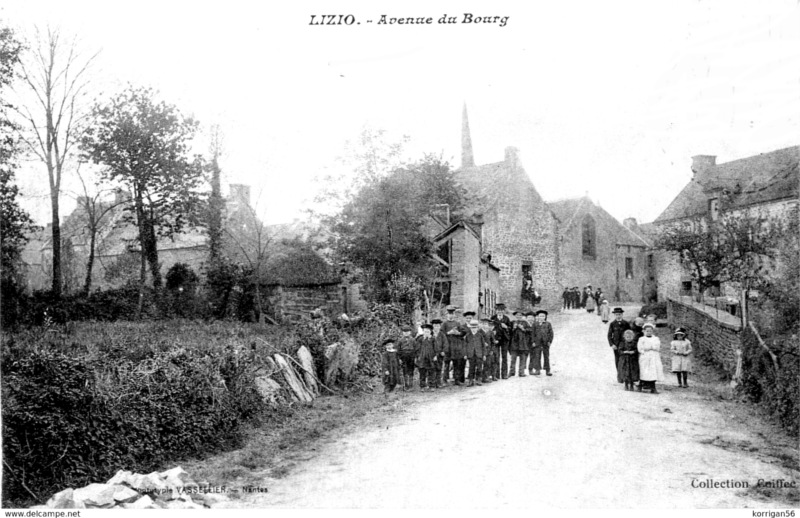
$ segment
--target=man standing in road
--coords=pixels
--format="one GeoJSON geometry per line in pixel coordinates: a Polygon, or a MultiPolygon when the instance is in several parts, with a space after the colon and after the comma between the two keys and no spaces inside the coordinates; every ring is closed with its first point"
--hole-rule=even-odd
{"type": "Polygon", "coordinates": [[[550,346],[553,340],[553,330],[551,324],[546,321],[549,312],[543,310],[539,310],[535,313],[536,321],[532,327],[533,357],[531,364],[534,370],[533,375],[539,375],[542,368],[541,360],[543,355],[544,361],[543,366],[547,376],[552,376],[549,359],[549,354],[550,346]]]}
{"type": "Polygon", "coordinates": [[[508,356],[511,339],[512,322],[505,313],[505,305],[499,302],[496,306],[496,314],[491,317],[491,322],[494,328],[494,333],[497,345],[499,356],[495,370],[494,375],[496,379],[508,379],[508,356]]]}
{"type": "Polygon", "coordinates": [[[468,324],[469,331],[465,338],[464,362],[469,361],[468,386],[482,385],[481,374],[483,363],[486,358],[486,343],[485,334],[480,331],[479,326],[479,321],[471,319],[468,324]]]}
{"type": "Polygon", "coordinates": [[[519,358],[520,362],[519,369],[519,377],[525,377],[524,369],[525,370],[528,357],[528,346],[530,330],[530,326],[525,319],[524,311],[518,310],[513,313],[517,320],[513,321],[511,344],[510,343],[511,362],[509,376],[517,376],[517,359],[519,358]]]}
{"type": "Polygon", "coordinates": [[[622,318],[624,311],[620,306],[613,309],[614,320],[609,324],[608,335],[608,342],[613,351],[615,366],[615,372],[617,372],[619,367],[619,348],[624,342],[624,332],[630,328],[630,324],[622,318]]]}

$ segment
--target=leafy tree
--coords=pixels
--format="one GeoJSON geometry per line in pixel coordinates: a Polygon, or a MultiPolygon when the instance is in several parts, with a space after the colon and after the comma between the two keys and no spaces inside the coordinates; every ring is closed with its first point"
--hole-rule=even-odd
{"type": "Polygon", "coordinates": [[[317,183],[322,186],[314,200],[316,208],[309,210],[311,216],[318,219],[331,226],[333,221],[329,218],[341,211],[360,189],[385,177],[402,165],[403,147],[409,139],[406,135],[398,141],[390,141],[385,130],[364,126],[356,139],[345,141],[343,156],[336,158],[341,170],[319,177],[317,183]]]}
{"type": "Polygon", "coordinates": [[[724,250],[718,246],[718,227],[715,225],[708,229],[704,220],[696,218],[673,224],[661,230],[655,241],[655,247],[665,251],[677,253],[681,264],[688,269],[698,287],[700,294],[714,284],[722,274],[724,267],[724,250]]]}
{"type": "Polygon", "coordinates": [[[719,212],[719,217],[713,221],[699,218],[674,224],[662,230],[655,243],[656,248],[678,253],[682,264],[688,268],[698,285],[700,293],[718,282],[731,282],[746,291],[765,287],[769,282],[773,261],[777,253],[778,239],[782,226],[779,222],[754,209],[736,210],[732,207],[719,212]]]}
{"type": "Polygon", "coordinates": [[[104,166],[102,175],[107,181],[123,184],[132,194],[132,219],[137,227],[141,253],[140,286],[145,285],[148,264],[155,289],[162,285],[156,238],[170,236],[197,222],[197,217],[202,209],[203,197],[200,192],[203,182],[203,161],[199,156],[189,157],[189,146],[198,126],[192,118],[183,116],[176,107],[156,99],[156,94],[152,89],[130,86],[109,101],[95,105],[92,112],[92,123],[81,143],[85,156],[94,163],[104,166]]]}
{"type": "Polygon", "coordinates": [[[18,272],[20,256],[21,252],[28,240],[27,235],[35,227],[29,215],[20,207],[17,199],[19,194],[18,188],[14,182],[14,172],[4,164],[0,164],[0,239],[2,254],[2,279],[11,281],[16,279],[18,272]]]}
{"type": "Polygon", "coordinates": [[[14,325],[16,321],[18,297],[21,293],[19,278],[20,273],[19,268],[21,252],[27,242],[27,234],[35,228],[29,214],[21,208],[18,202],[19,190],[14,179],[17,164],[16,159],[19,148],[15,133],[16,128],[7,115],[13,107],[7,99],[6,92],[13,78],[14,70],[18,63],[21,47],[12,30],[7,27],[0,27],[0,273],[2,285],[2,326],[14,325]]]}
{"type": "Polygon", "coordinates": [[[364,184],[339,214],[332,219],[332,229],[335,236],[334,247],[341,259],[363,269],[369,290],[377,301],[385,302],[395,300],[397,294],[403,294],[397,302],[409,307],[408,294],[409,286],[426,286],[436,274],[436,265],[432,258],[433,250],[432,236],[426,231],[427,218],[437,206],[447,205],[455,218],[461,216],[468,193],[455,181],[454,174],[447,162],[433,155],[426,155],[423,160],[395,170],[387,176],[374,179],[364,184]]]}
{"type": "Polygon", "coordinates": [[[44,35],[37,28],[32,46],[20,61],[20,78],[29,91],[31,100],[23,103],[16,110],[24,120],[28,130],[20,133],[22,141],[26,144],[28,150],[42,162],[47,169],[51,202],[53,255],[52,260],[52,292],[56,298],[60,297],[62,288],[61,235],[59,204],[62,180],[66,162],[71,155],[82,131],[85,116],[86,94],[90,66],[97,54],[87,57],[80,52],[75,37],[70,41],[63,40],[59,29],[48,28],[44,35]]]}

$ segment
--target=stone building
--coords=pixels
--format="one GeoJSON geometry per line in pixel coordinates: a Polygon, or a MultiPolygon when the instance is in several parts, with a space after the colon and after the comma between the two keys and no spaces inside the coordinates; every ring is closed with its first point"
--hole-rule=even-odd
{"type": "Polygon", "coordinates": [[[435,259],[439,262],[440,272],[431,300],[433,307],[440,307],[452,304],[464,309],[476,311],[479,317],[493,314],[497,303],[500,290],[500,269],[491,263],[491,259],[483,251],[480,221],[472,222],[459,221],[446,227],[433,238],[436,249],[435,259]]]}
{"type": "MultiPolygon", "coordinates": [[[[655,231],[677,224],[698,224],[718,218],[721,210],[743,213],[747,211],[769,217],[787,218],[796,213],[798,205],[798,185],[800,181],[800,146],[794,146],[724,163],[716,164],[716,156],[700,155],[692,157],[692,179],[659,216],[654,222],[655,231]]],[[[660,251],[656,255],[659,299],[689,293],[695,288],[689,271],[682,266],[676,254],[660,251]]],[[[710,296],[727,295],[733,297],[739,296],[734,287],[722,285],[711,289],[710,296]]]]}
{"type": "MultiPolygon", "coordinates": [[[[248,185],[230,184],[230,194],[225,200],[223,251],[230,261],[252,267],[258,261],[263,272],[261,285],[267,307],[274,318],[292,320],[321,307],[331,314],[340,313],[347,304],[348,296],[347,289],[341,282],[341,275],[306,244],[314,238],[308,227],[298,222],[281,225],[263,225],[250,204],[250,189],[248,185]]],[[[109,208],[97,235],[95,262],[93,269],[93,289],[114,288],[139,279],[140,263],[137,229],[126,216],[126,195],[120,191],[113,200],[106,201],[102,208],[109,208]]],[[[63,220],[62,229],[65,244],[62,248],[62,272],[65,293],[79,291],[85,279],[89,244],[84,206],[79,199],[78,207],[63,220]]],[[[157,241],[162,276],[176,263],[188,264],[197,274],[202,274],[209,255],[208,236],[205,228],[196,227],[157,241]]],[[[48,227],[33,238],[23,251],[22,259],[26,266],[26,280],[28,290],[49,289],[52,260],[52,246],[48,227]]]]}
{"type": "Polygon", "coordinates": [[[524,168],[517,147],[506,147],[504,161],[479,166],[475,164],[467,113],[465,105],[462,123],[462,163],[456,178],[477,198],[470,210],[481,218],[480,233],[484,252],[499,269],[499,300],[512,308],[531,308],[531,302],[522,292],[525,279],[530,277],[534,288],[541,296],[541,305],[549,308],[560,307],[562,288],[589,284],[601,288],[616,300],[638,302],[654,297],[656,279],[652,254],[648,252],[649,243],[632,218],[626,227],[586,197],[549,203],[542,199],[524,168]]]}
{"type": "Polygon", "coordinates": [[[457,180],[477,198],[470,210],[484,219],[480,229],[484,252],[499,269],[499,286],[497,301],[505,303],[509,308],[530,307],[532,303],[521,296],[525,277],[529,275],[535,289],[541,294],[543,302],[553,304],[560,297],[557,220],[535,188],[524,168],[517,147],[506,147],[504,161],[477,166],[474,162],[466,105],[463,114],[462,137],[462,164],[457,173],[457,180]]]}
{"type": "Polygon", "coordinates": [[[559,283],[566,287],[593,285],[593,289],[601,288],[609,300],[641,302],[651,300],[655,294],[655,272],[653,254],[649,251],[650,243],[631,229],[637,226],[634,218],[627,219],[625,224],[621,224],[605,210],[585,196],[547,203],[558,220],[559,259],[559,283]]]}

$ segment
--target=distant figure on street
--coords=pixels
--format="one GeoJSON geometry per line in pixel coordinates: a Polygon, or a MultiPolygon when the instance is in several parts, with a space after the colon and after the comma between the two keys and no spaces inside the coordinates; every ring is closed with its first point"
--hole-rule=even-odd
{"type": "Polygon", "coordinates": [[[683,328],[677,327],[673,336],[673,340],[670,345],[670,349],[672,353],[672,372],[676,374],[678,381],[678,386],[684,388],[688,388],[688,373],[691,372],[691,364],[690,355],[692,351],[691,342],[686,338],[686,334],[683,328]]]}
{"type": "Polygon", "coordinates": [[[586,302],[585,304],[585,308],[588,313],[594,313],[595,309],[595,302],[593,297],[591,296],[587,296],[586,302]]]}
{"type": "Polygon", "coordinates": [[[608,323],[610,315],[610,309],[608,301],[605,299],[603,299],[599,308],[598,309],[598,313],[600,316],[603,323],[604,324],[608,323]]]}
{"type": "Polygon", "coordinates": [[[659,338],[654,335],[655,326],[647,321],[643,327],[645,335],[639,339],[637,346],[639,354],[639,373],[641,382],[639,386],[639,392],[644,388],[650,388],[653,394],[657,394],[656,381],[663,381],[663,366],[660,357],[660,351],[661,343],[659,338]]]}

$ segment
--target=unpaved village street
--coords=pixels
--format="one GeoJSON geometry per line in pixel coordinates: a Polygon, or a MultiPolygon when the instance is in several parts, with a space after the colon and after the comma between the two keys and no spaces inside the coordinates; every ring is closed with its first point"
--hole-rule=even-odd
{"type": "Polygon", "coordinates": [[[504,507],[519,508],[556,507],[777,507],[791,505],[790,491],[757,500],[752,488],[759,479],[800,482],[798,473],[759,453],[757,448],[724,448],[723,444],[764,445],[764,438],[720,411],[720,405],[697,394],[693,389],[678,389],[670,372],[658,395],[626,391],[616,381],[611,352],[605,339],[607,328],[596,315],[578,314],[551,315],[556,337],[551,349],[554,377],[530,376],[468,388],[452,388],[426,395],[430,401],[409,406],[396,420],[382,417],[331,441],[323,442],[284,478],[263,480],[267,494],[247,494],[226,504],[232,507],[401,507],[446,508],[504,507]],[[749,482],[751,489],[692,487],[709,482],[749,482]]]}

